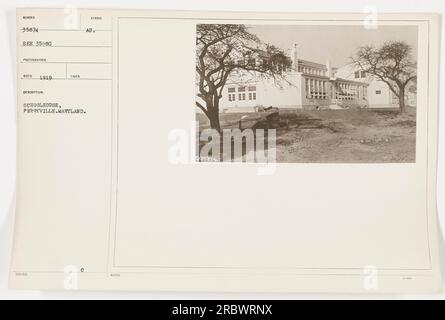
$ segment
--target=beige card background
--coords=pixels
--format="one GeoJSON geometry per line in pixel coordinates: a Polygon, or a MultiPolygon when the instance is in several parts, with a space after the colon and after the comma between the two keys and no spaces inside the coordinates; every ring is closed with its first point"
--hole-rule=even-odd
{"type": "MultiPolygon", "coordinates": [[[[437,246],[435,191],[437,95],[437,18],[433,15],[380,15],[381,25],[418,25],[418,76],[417,143],[416,164],[278,164],[272,175],[258,175],[258,168],[265,165],[245,164],[170,164],[167,154],[173,143],[167,139],[173,129],[188,132],[190,151],[194,143],[195,55],[195,23],[315,24],[334,24],[333,20],[344,20],[341,24],[361,25],[363,17],[357,14],[273,14],[166,12],[95,10],[81,10],[83,27],[88,27],[92,16],[102,16],[102,24],[94,26],[110,36],[96,34],[94,39],[106,50],[51,53],[57,61],[105,62],[111,70],[97,69],[98,80],[22,81],[19,75],[32,69],[46,73],[47,64],[28,66],[22,60],[38,53],[24,50],[20,45],[24,34],[18,33],[18,127],[18,190],[14,258],[11,274],[11,285],[18,288],[64,288],[65,266],[75,266],[79,271],[79,289],[90,289],[245,291],[331,291],[354,292],[365,291],[364,274],[369,266],[377,268],[379,276],[378,292],[430,292],[439,290],[440,286],[437,246]],[[20,93],[32,89],[45,91],[38,99],[83,106],[87,112],[83,115],[32,115],[21,113],[21,106],[31,98],[20,93]]],[[[64,37],[63,26],[64,10],[25,9],[17,11],[18,30],[31,22],[21,19],[27,14],[38,18],[30,23],[51,30],[44,35],[61,42],[64,37]]],[[[75,41],[93,41],[79,36],[75,41]]]]}

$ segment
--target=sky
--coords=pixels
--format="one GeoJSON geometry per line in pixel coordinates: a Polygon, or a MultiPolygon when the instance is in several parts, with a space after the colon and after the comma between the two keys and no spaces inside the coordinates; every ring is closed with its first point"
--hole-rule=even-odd
{"type": "Polygon", "coordinates": [[[366,45],[371,45],[380,46],[385,42],[391,40],[406,41],[413,49],[412,54],[415,61],[417,54],[417,26],[379,26],[378,29],[368,30],[361,26],[330,26],[326,25],[322,26],[318,25],[250,25],[248,30],[255,34],[263,41],[274,45],[290,53],[290,49],[295,42],[298,46],[298,57],[302,59],[325,64],[328,58],[330,59],[333,67],[339,67],[351,62],[349,58],[356,52],[358,47],[366,45]]]}

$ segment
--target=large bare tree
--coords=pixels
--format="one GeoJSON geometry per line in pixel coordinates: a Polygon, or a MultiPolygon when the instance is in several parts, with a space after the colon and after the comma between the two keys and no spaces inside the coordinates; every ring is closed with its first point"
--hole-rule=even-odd
{"type": "Polygon", "coordinates": [[[245,25],[223,24],[198,24],[196,32],[196,59],[197,93],[196,106],[203,111],[210,121],[211,128],[221,131],[219,116],[219,103],[226,83],[230,77],[237,73],[241,75],[249,73],[254,77],[272,77],[278,80],[282,77],[284,72],[292,65],[291,59],[281,50],[271,45],[265,44],[255,35],[249,32],[245,25]]]}
{"type": "Polygon", "coordinates": [[[352,59],[355,64],[362,70],[387,84],[390,90],[395,94],[399,101],[399,108],[400,112],[405,112],[405,98],[407,85],[412,81],[416,81],[417,74],[416,63],[412,59],[411,50],[411,46],[402,41],[390,41],[385,43],[379,48],[372,46],[366,46],[360,47],[357,53],[352,59]]]}

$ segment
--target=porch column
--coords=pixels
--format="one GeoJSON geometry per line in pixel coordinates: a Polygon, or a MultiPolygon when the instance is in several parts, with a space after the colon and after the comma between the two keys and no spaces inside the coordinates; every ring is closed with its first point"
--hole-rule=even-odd
{"type": "Polygon", "coordinates": [[[320,89],[320,82],[319,80],[315,80],[315,84],[316,98],[319,99],[320,89]]]}
{"type": "Polygon", "coordinates": [[[309,81],[309,98],[312,98],[312,79],[309,79],[308,83],[309,81]]]}

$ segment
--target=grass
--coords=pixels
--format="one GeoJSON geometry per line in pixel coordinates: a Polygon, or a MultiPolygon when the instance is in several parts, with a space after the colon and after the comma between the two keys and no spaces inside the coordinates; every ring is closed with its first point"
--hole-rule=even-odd
{"type": "MultiPolygon", "coordinates": [[[[386,163],[415,162],[416,136],[416,115],[415,108],[408,108],[404,114],[392,111],[379,111],[367,109],[327,110],[300,111],[280,113],[280,124],[277,130],[276,152],[277,162],[304,163],[386,163]]],[[[261,119],[261,114],[251,113],[234,113],[232,114],[221,114],[221,122],[222,128],[233,128],[238,127],[239,119],[243,116],[247,117],[242,122],[242,128],[254,127],[261,119]]],[[[209,124],[204,115],[198,113],[197,117],[200,123],[200,130],[208,128],[209,124]]]]}

